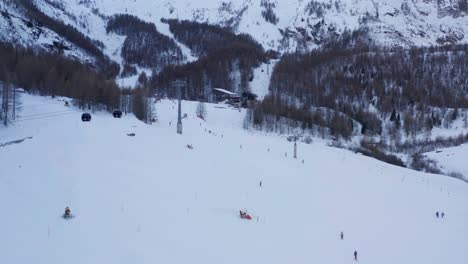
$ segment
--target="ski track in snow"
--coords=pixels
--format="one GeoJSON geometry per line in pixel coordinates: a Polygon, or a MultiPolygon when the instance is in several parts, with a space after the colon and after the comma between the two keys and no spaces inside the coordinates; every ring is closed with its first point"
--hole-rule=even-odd
{"type": "Polygon", "coordinates": [[[195,117],[196,102],[183,102],[183,112],[189,115],[184,121],[184,135],[176,135],[176,101],[164,100],[156,104],[159,122],[151,126],[143,124],[130,115],[115,120],[109,113],[95,112],[90,123],[81,123],[79,110],[65,107],[62,100],[23,95],[24,117],[36,114],[69,111],[73,113],[49,118],[39,118],[15,123],[9,127],[0,129],[0,142],[31,136],[33,140],[0,148],[0,206],[2,213],[0,220],[0,263],[309,263],[353,263],[353,251],[358,250],[360,263],[405,264],[467,263],[468,225],[468,184],[445,176],[425,174],[393,166],[344,150],[328,147],[317,138],[312,145],[299,144],[299,159],[292,159],[292,144],[283,137],[241,130],[244,113],[231,108],[208,104],[206,122],[195,117]],[[68,204],[76,217],[66,222],[60,216],[68,204]],[[240,220],[238,211],[245,208],[255,217],[252,221],[240,220]],[[435,211],[444,211],[446,216],[444,220],[435,218],[435,211]],[[342,242],[338,237],[342,230],[345,238],[342,242]],[[186,144],[193,144],[193,150],[187,149],[186,144]],[[136,137],[128,137],[127,133],[135,133],[136,137]]]}
{"type": "Polygon", "coordinates": [[[269,94],[269,85],[273,70],[278,60],[273,60],[270,62],[262,64],[254,70],[254,78],[250,85],[251,90],[254,94],[258,95],[258,100],[263,100],[263,98],[269,94]]]}

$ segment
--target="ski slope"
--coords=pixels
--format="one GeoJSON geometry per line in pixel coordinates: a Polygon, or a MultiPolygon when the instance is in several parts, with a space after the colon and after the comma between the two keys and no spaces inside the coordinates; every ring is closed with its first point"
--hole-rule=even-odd
{"type": "Polygon", "coordinates": [[[466,161],[468,146],[468,144],[464,144],[459,146],[448,148],[442,150],[438,150],[426,153],[425,152],[425,156],[431,159],[436,161],[439,168],[443,171],[447,173],[455,172],[457,173],[461,173],[468,182],[468,165],[466,161]]]}
{"type": "Polygon", "coordinates": [[[0,147],[0,235],[0,263],[225,263],[354,263],[353,252],[357,250],[360,263],[401,264],[468,263],[466,248],[468,244],[468,185],[464,182],[443,176],[425,174],[389,165],[345,150],[331,148],[316,140],[312,145],[298,144],[298,160],[292,158],[292,145],[282,137],[241,130],[244,114],[223,105],[208,105],[206,122],[195,117],[196,103],[183,102],[183,111],[188,117],[183,120],[184,135],[176,135],[176,101],[164,100],[156,104],[159,122],[151,126],[143,124],[130,115],[115,120],[109,113],[94,113],[91,123],[81,123],[79,110],[65,107],[63,101],[24,94],[22,117],[9,128],[0,128],[0,143],[27,137],[33,137],[20,143],[0,147]],[[75,218],[67,221],[61,218],[65,206],[70,206],[75,218]],[[254,216],[252,221],[240,220],[240,209],[246,209],[254,216]],[[446,215],[444,219],[435,218],[435,211],[443,211],[446,215]],[[339,239],[340,231],[344,231],[344,240],[339,239]],[[127,133],[135,133],[136,137],[128,137],[127,133]],[[193,150],[186,148],[191,143],[193,150]]]}

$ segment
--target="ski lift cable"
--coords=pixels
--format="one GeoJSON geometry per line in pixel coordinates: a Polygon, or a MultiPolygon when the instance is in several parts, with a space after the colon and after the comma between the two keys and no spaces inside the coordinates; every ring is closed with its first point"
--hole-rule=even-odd
{"type": "Polygon", "coordinates": [[[71,112],[69,113],[62,113],[53,115],[43,116],[29,118],[21,119],[11,120],[14,122],[20,122],[33,120],[37,120],[49,118],[64,116],[74,114],[77,112],[71,112]]]}
{"type": "Polygon", "coordinates": [[[76,112],[72,110],[64,110],[62,111],[56,111],[50,112],[40,113],[29,115],[25,115],[24,116],[22,115],[18,117],[25,119],[23,118],[29,118],[36,117],[45,116],[53,114],[65,113],[72,112],[76,112]]]}

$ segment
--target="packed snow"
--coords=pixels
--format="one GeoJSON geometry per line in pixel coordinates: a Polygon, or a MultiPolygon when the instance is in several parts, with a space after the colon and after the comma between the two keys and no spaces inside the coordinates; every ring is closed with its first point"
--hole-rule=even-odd
{"type": "Polygon", "coordinates": [[[250,83],[250,88],[253,93],[257,95],[259,100],[262,100],[265,96],[269,94],[269,88],[270,80],[272,76],[273,70],[278,61],[279,60],[272,60],[272,61],[265,63],[262,64],[254,70],[254,77],[253,81],[250,83]]]}
{"type": "Polygon", "coordinates": [[[81,110],[63,105],[65,99],[24,95],[21,116],[7,128],[0,128],[0,144],[26,138],[21,142],[0,146],[0,206],[2,213],[0,220],[0,263],[311,263],[353,263],[353,252],[357,250],[360,263],[434,264],[439,263],[464,264],[468,262],[465,248],[468,243],[468,184],[445,176],[425,174],[393,166],[345,150],[328,147],[317,139],[311,144],[298,143],[298,159],[293,159],[293,144],[283,137],[242,130],[244,114],[226,105],[207,104],[206,122],[195,116],[196,102],[183,102],[183,112],[188,115],[183,120],[183,135],[176,134],[176,101],[164,100],[156,103],[158,122],[151,125],[144,124],[129,114],[118,120],[104,112],[93,113],[90,123],[81,122],[81,110]],[[66,206],[70,206],[74,218],[66,220],[61,217],[66,206]],[[239,218],[239,211],[245,209],[254,217],[250,221],[239,218]],[[437,211],[446,213],[444,219],[435,217],[437,211]],[[342,231],[345,239],[339,239],[342,231]]]}
{"type": "Polygon", "coordinates": [[[456,147],[442,149],[427,153],[425,153],[425,156],[437,162],[437,164],[441,170],[447,173],[460,173],[464,178],[464,179],[468,181],[468,164],[466,161],[467,158],[468,144],[464,144],[456,147]]]}

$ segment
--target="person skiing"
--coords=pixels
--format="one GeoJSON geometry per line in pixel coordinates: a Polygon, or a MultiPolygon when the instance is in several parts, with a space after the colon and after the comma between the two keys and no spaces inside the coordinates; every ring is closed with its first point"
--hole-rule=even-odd
{"type": "Polygon", "coordinates": [[[357,258],[358,254],[356,250],[354,252],[354,257],[355,261],[359,260],[357,258]]]}
{"type": "Polygon", "coordinates": [[[71,211],[69,207],[67,206],[65,209],[64,219],[65,218],[70,218],[71,216],[71,211]]]}
{"type": "Polygon", "coordinates": [[[443,211],[441,214],[441,218],[444,218],[445,214],[443,211]]]}
{"type": "Polygon", "coordinates": [[[437,210],[436,215],[436,217],[439,218],[439,212],[437,210]]]}
{"type": "Polygon", "coordinates": [[[240,216],[241,218],[245,218],[246,216],[246,212],[245,212],[241,210],[240,211],[240,216]]]}
{"type": "Polygon", "coordinates": [[[344,235],[343,230],[340,234],[341,240],[345,239],[344,238],[344,235]]]}
{"type": "Polygon", "coordinates": [[[248,212],[240,210],[240,218],[243,219],[251,220],[253,218],[248,214],[246,213],[248,212]]]}

